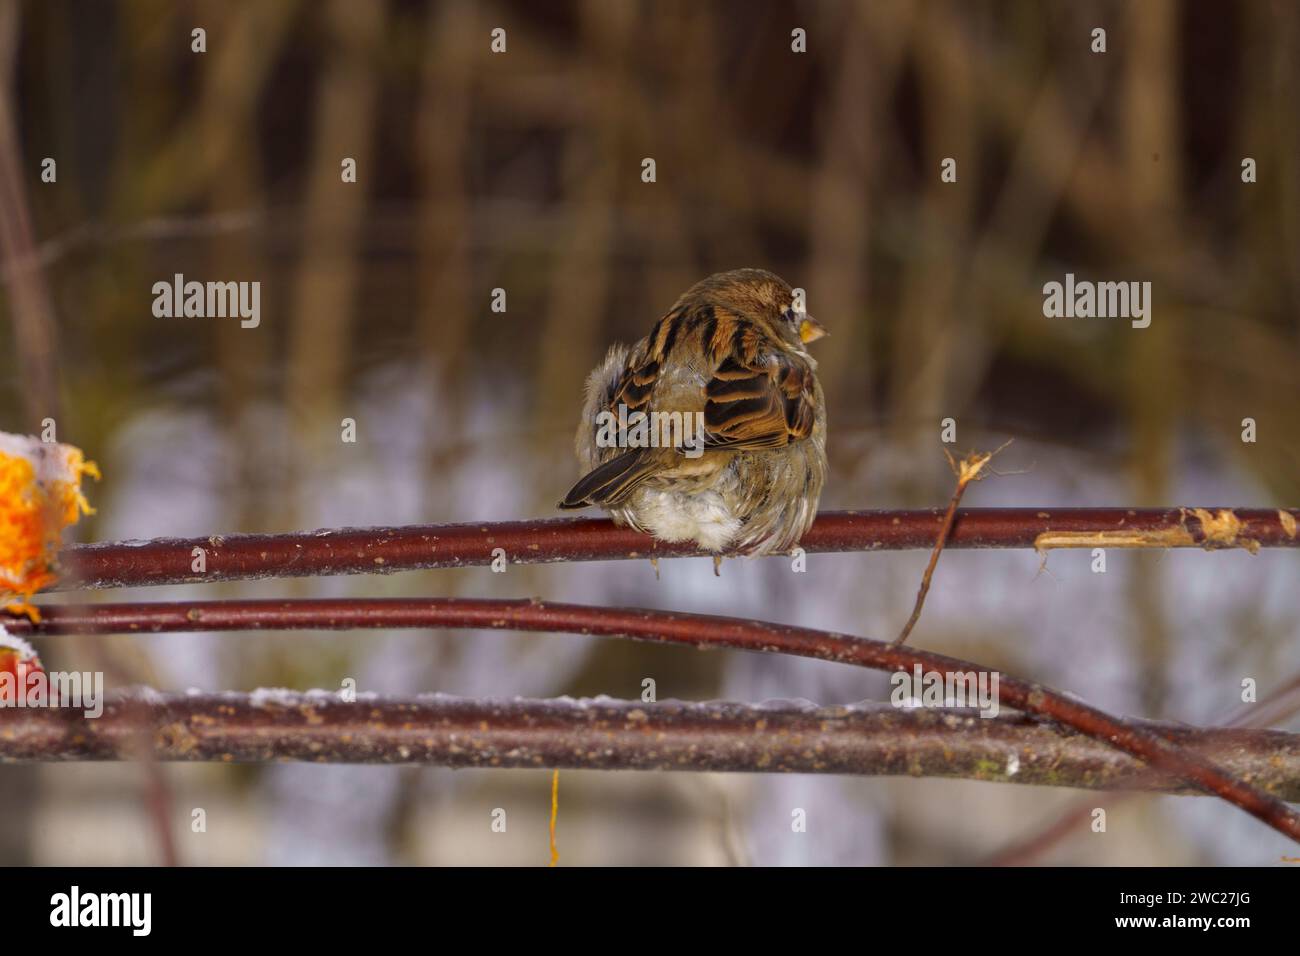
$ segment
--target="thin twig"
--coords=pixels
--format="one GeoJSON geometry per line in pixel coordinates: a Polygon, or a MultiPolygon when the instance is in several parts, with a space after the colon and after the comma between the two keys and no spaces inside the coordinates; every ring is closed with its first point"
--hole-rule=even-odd
{"type": "MultiPolygon", "coordinates": [[[[946,674],[988,671],[980,665],[904,646],[806,628],[709,615],[510,600],[432,598],[428,599],[332,599],[48,607],[38,624],[17,617],[5,623],[13,633],[28,634],[241,630],[271,628],[439,627],[563,632],[708,647],[791,654],[891,672],[921,670],[946,674]]],[[[1098,709],[1036,683],[999,672],[998,704],[1050,718],[1216,794],[1300,843],[1300,814],[1197,754],[1185,751],[1166,736],[1118,719],[1098,709]]]]}
{"type": "Polygon", "coordinates": [[[558,813],[558,800],[559,770],[555,769],[552,774],[551,789],[551,807],[549,828],[550,850],[550,867],[557,867],[559,856],[556,839],[556,828],[558,813]]]}
{"type": "MultiPolygon", "coordinates": [[[[985,862],[992,866],[1016,866],[1028,864],[1064,839],[1086,827],[1094,807],[1092,802],[1080,802],[1062,812],[1058,818],[1030,835],[999,851],[985,862]]],[[[1242,706],[1218,725],[1222,729],[1261,728],[1280,723],[1300,711],[1300,675],[1296,675],[1258,703],[1242,706]]],[[[1130,793],[1112,799],[1112,807],[1146,788],[1139,785],[1130,793]]]]}
{"type": "Polygon", "coordinates": [[[981,472],[991,459],[1011,443],[1010,439],[992,453],[971,452],[961,462],[957,462],[947,448],[942,449],[957,479],[955,488],[945,513],[943,522],[922,578],[911,615],[894,641],[898,645],[905,643],[920,617],[938,560],[952,530],[959,504],[968,485],[982,477],[981,472]]]}

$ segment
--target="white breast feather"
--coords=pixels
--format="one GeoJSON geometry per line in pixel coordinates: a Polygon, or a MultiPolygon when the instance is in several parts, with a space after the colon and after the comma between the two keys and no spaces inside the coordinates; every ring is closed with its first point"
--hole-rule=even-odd
{"type": "Polygon", "coordinates": [[[645,530],[668,542],[695,540],[703,549],[714,551],[723,550],[733,541],[740,529],[742,523],[725,504],[721,495],[714,491],[687,493],[642,488],[636,494],[637,521],[645,530]]]}

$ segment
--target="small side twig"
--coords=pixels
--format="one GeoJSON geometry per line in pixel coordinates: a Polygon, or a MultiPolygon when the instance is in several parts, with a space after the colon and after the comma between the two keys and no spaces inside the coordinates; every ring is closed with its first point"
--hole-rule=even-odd
{"type": "MultiPolygon", "coordinates": [[[[1071,835],[1082,831],[1086,832],[1095,801],[1080,801],[1066,810],[1052,822],[1030,835],[999,851],[984,863],[991,866],[1019,866],[1028,864],[1071,835]]],[[[1218,729],[1227,730],[1261,728],[1282,723],[1300,710],[1300,675],[1296,675],[1258,703],[1240,708],[1221,722],[1218,729]]],[[[1131,799],[1146,789],[1138,783],[1130,792],[1113,797],[1111,807],[1131,799]]],[[[1148,771],[1141,776],[1151,776],[1148,771]]]]}
{"type": "Polygon", "coordinates": [[[956,485],[945,514],[938,537],[933,548],[919,588],[911,615],[893,643],[899,645],[905,643],[919,620],[939,557],[951,533],[955,520],[958,506],[969,484],[982,478],[982,470],[993,458],[1011,443],[1010,439],[992,452],[987,453],[971,452],[959,463],[945,447],[944,453],[957,479],[956,485]]]}
{"type": "Polygon", "coordinates": [[[552,774],[551,791],[551,807],[549,828],[550,850],[550,867],[557,867],[559,856],[556,839],[556,828],[558,813],[558,798],[559,770],[555,769],[552,774]]]}

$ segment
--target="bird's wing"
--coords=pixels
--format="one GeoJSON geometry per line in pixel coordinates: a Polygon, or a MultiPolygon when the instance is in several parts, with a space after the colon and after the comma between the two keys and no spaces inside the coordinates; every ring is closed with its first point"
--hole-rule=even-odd
{"type": "Polygon", "coordinates": [[[815,380],[812,368],[804,359],[778,348],[764,348],[757,344],[751,346],[737,335],[737,347],[729,349],[705,387],[706,401],[704,412],[706,435],[705,448],[739,450],[779,447],[808,437],[813,430],[815,419],[815,380]]]}
{"type": "Polygon", "coordinates": [[[669,356],[675,344],[681,341],[690,324],[686,309],[675,309],[661,318],[641,345],[629,356],[627,366],[612,390],[608,408],[616,412],[620,404],[625,405],[629,414],[637,411],[648,412],[652,393],[659,379],[661,369],[667,365],[669,356]]]}
{"type": "Polygon", "coordinates": [[[813,373],[807,364],[778,352],[761,364],[747,364],[730,357],[724,360],[706,386],[705,423],[707,448],[740,450],[778,447],[807,438],[812,432],[814,421],[813,373]]]}
{"type": "MultiPolygon", "coordinates": [[[[625,357],[622,370],[611,378],[602,398],[605,412],[618,416],[622,405],[624,414],[630,418],[636,412],[650,413],[651,397],[670,352],[686,321],[683,310],[676,310],[664,316],[656,325],[649,336],[625,357]]],[[[667,462],[662,455],[652,454],[649,449],[639,448],[622,452],[611,450],[603,461],[579,480],[558,505],[563,509],[584,507],[590,504],[608,505],[616,504],[626,498],[639,483],[664,468],[667,462]]]]}
{"type": "Polygon", "coordinates": [[[651,399],[674,346],[695,335],[714,370],[704,386],[705,449],[743,450],[778,447],[809,437],[815,422],[815,378],[811,365],[802,358],[768,342],[758,328],[735,313],[720,307],[706,306],[697,310],[676,309],[661,318],[638,351],[629,356],[627,367],[610,392],[609,410],[625,405],[628,413],[651,410],[651,399]]]}

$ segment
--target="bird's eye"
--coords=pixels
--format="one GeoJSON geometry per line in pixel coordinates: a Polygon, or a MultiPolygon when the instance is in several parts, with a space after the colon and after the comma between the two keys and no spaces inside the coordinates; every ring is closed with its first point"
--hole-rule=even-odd
{"type": "Polygon", "coordinates": [[[797,325],[799,321],[799,317],[792,306],[789,306],[782,314],[782,318],[788,323],[793,326],[797,325]]]}

